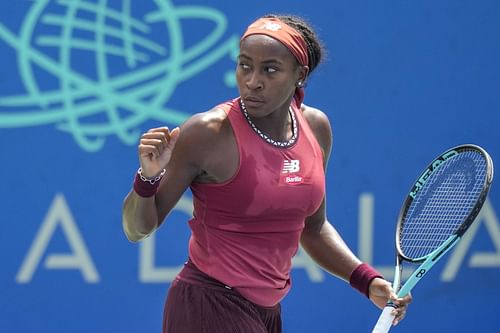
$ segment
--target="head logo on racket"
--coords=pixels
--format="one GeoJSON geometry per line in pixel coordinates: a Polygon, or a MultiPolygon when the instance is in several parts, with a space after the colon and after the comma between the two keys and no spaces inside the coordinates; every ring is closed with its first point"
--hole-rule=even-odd
{"type": "Polygon", "coordinates": [[[409,194],[414,199],[417,193],[423,186],[432,173],[437,170],[437,169],[443,162],[452,157],[458,154],[458,152],[454,150],[450,150],[435,160],[423,173],[417,181],[414,186],[412,190],[409,194]]]}

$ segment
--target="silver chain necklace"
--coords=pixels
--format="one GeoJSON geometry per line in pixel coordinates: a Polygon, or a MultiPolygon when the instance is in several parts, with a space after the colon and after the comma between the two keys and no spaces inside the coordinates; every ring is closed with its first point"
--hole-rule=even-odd
{"type": "Polygon", "coordinates": [[[292,146],[295,142],[297,138],[298,134],[297,123],[294,112],[292,110],[290,106],[289,113],[291,117],[292,125],[292,132],[293,130],[292,137],[287,141],[277,141],[271,138],[258,129],[251,119],[244,104],[240,98],[240,104],[242,112],[248,123],[259,136],[267,142],[272,145],[278,147],[288,147],[292,146]]]}

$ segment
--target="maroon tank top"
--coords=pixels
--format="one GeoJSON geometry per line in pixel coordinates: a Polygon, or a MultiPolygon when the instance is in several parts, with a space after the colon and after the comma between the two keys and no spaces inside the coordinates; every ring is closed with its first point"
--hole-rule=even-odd
{"type": "Polygon", "coordinates": [[[226,112],[233,130],[239,150],[239,167],[234,176],[224,183],[210,184],[192,183],[191,188],[193,194],[194,216],[189,222],[192,233],[189,243],[189,255],[194,264],[203,272],[226,285],[235,289],[246,298],[260,306],[274,306],[285,296],[291,285],[290,274],[292,257],[296,254],[305,219],[318,209],[324,196],[325,188],[322,151],[301,111],[292,102],[292,108],[297,124],[298,137],[293,145],[286,148],[274,146],[259,136],[250,125],[242,113],[238,99],[234,99],[218,106],[226,112]]]}

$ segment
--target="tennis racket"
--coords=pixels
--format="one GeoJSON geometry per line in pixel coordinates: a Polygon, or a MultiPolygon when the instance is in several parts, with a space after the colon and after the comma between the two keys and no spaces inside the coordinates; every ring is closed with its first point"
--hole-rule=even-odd
{"type": "MultiPolygon", "coordinates": [[[[479,146],[467,144],[452,148],[442,154],[430,163],[412,187],[405,200],[399,214],[396,230],[396,261],[393,288],[399,297],[405,297],[420,280],[462,237],[477,216],[487,196],[493,177],[493,163],[487,152],[479,146]],[[420,264],[407,280],[401,288],[401,280],[403,269],[403,262],[415,264],[420,264]]],[[[383,310],[374,328],[372,333],[385,333],[389,331],[394,318],[391,312],[395,306],[389,302],[383,310]]]]}

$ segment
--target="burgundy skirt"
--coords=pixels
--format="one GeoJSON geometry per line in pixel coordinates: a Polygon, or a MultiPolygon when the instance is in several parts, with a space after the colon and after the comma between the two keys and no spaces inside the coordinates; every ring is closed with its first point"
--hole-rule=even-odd
{"type": "Polygon", "coordinates": [[[281,333],[282,329],[280,304],[270,308],[260,306],[253,303],[244,298],[238,293],[229,287],[201,272],[192,262],[188,261],[177,278],[171,283],[164,309],[163,333],[281,333]]]}

